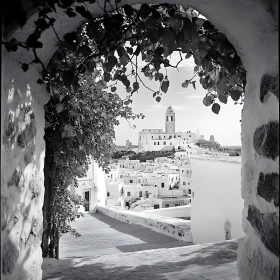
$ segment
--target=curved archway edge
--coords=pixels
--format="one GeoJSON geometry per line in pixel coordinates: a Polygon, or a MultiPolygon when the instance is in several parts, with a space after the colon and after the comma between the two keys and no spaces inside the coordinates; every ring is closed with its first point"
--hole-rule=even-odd
{"type": "MultiPolygon", "coordinates": [[[[245,280],[256,279],[279,279],[279,197],[277,202],[279,191],[279,136],[279,110],[278,73],[278,25],[276,16],[278,9],[278,1],[249,0],[245,1],[227,0],[196,0],[142,1],[121,1],[120,5],[131,4],[170,2],[168,3],[187,5],[197,10],[211,21],[219,30],[225,34],[237,51],[247,72],[247,80],[245,100],[242,118],[242,196],[244,200],[243,220],[242,222],[246,238],[239,241],[238,256],[238,267],[240,278],[245,280]]],[[[1,178],[1,209],[2,237],[1,244],[3,261],[1,276],[5,279],[42,279],[41,267],[42,259],[40,246],[42,231],[42,210],[44,191],[44,123],[44,105],[48,99],[48,95],[44,87],[35,82],[41,77],[36,65],[31,67],[28,72],[23,72],[19,63],[29,59],[27,52],[19,50],[15,53],[8,53],[4,50],[2,56],[3,69],[1,103],[1,151],[2,155],[1,178]]],[[[85,21],[80,17],[70,18],[58,9],[55,15],[56,20],[55,25],[59,37],[74,30],[85,21]]],[[[45,64],[49,61],[56,49],[57,37],[49,30],[43,33],[41,40],[45,47],[37,53],[45,64]]],[[[28,20],[24,27],[16,30],[9,36],[26,39],[33,27],[36,12],[28,20]]],[[[92,14],[97,16],[103,12],[95,3],[88,6],[92,14]]]]}

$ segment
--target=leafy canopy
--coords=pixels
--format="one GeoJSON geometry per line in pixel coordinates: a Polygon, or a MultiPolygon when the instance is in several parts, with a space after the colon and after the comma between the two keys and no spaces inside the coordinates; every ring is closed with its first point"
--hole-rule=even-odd
{"type": "MultiPolygon", "coordinates": [[[[99,75],[98,85],[105,89],[109,88],[113,92],[117,92],[117,83],[123,83],[129,95],[126,104],[132,103],[131,96],[139,90],[141,86],[147,87],[139,74],[138,60],[141,58],[146,64],[141,70],[147,78],[158,81],[158,89],[150,89],[156,101],[160,103],[162,94],[166,94],[170,85],[167,69],[173,67],[177,68],[184,59],[194,58],[195,64],[193,77],[189,77],[182,81],[182,87],[187,88],[190,84],[195,88],[195,77],[199,77],[199,82],[208,92],[203,100],[205,106],[211,106],[213,112],[217,114],[221,108],[218,102],[226,104],[229,96],[236,102],[243,102],[243,97],[246,80],[246,73],[234,48],[224,35],[217,30],[208,20],[199,16],[197,12],[192,9],[172,4],[161,4],[153,5],[143,4],[138,8],[126,4],[122,7],[118,6],[120,1],[112,2],[106,0],[103,8],[104,14],[94,19],[88,10],[85,1],[57,1],[49,0],[39,6],[39,18],[35,23],[36,27],[34,32],[27,37],[26,42],[19,42],[14,38],[4,44],[8,51],[16,51],[17,47],[23,47],[33,50],[35,59],[29,63],[22,64],[23,71],[27,71],[30,63],[41,63],[36,53],[36,49],[44,47],[40,40],[41,33],[50,28],[54,29],[53,24],[56,19],[49,16],[51,11],[56,11],[56,3],[61,7],[70,19],[80,14],[89,21],[78,30],[65,34],[63,38],[58,38],[60,48],[62,49],[66,47],[79,54],[80,61],[75,65],[61,56],[61,60],[65,67],[60,68],[56,70],[66,88],[79,84],[81,74],[92,73],[98,69],[99,75]],[[175,52],[179,54],[180,60],[173,66],[169,59],[175,52]]],[[[48,74],[43,64],[44,73],[43,78],[38,81],[49,83],[54,73],[48,74]]]]}

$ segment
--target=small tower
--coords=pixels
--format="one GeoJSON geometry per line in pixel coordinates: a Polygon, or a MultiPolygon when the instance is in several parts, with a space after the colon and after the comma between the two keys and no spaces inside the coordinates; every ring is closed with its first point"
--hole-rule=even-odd
{"type": "Polygon", "coordinates": [[[213,142],[215,141],[215,139],[213,135],[210,136],[210,141],[213,142]]]}
{"type": "Polygon", "coordinates": [[[171,133],[175,134],[175,113],[171,106],[169,106],[166,111],[165,118],[165,132],[167,133],[171,133]]]}

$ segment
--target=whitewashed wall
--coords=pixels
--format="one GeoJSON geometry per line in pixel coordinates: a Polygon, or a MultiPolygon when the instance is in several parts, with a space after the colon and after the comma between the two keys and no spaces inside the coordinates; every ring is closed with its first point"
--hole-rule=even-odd
{"type": "Polygon", "coordinates": [[[241,163],[229,163],[196,159],[192,158],[192,195],[192,202],[191,227],[194,244],[220,241],[225,240],[225,235],[224,224],[227,219],[231,221],[231,229],[232,239],[237,239],[244,236],[244,233],[242,229],[242,211],[244,206],[244,202],[241,196],[241,163]]]}

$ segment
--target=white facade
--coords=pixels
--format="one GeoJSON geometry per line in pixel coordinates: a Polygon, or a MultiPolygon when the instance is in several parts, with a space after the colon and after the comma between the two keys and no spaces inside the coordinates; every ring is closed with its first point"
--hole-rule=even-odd
{"type": "Polygon", "coordinates": [[[190,131],[182,132],[176,132],[175,127],[175,113],[171,106],[169,106],[166,111],[165,118],[165,132],[161,129],[144,129],[139,133],[139,137],[138,142],[139,150],[148,151],[161,151],[159,150],[170,148],[170,149],[174,148],[177,150],[185,150],[188,144],[192,143],[196,143],[198,139],[202,139],[204,137],[196,133],[190,131]]]}
{"type": "Polygon", "coordinates": [[[191,227],[194,243],[205,243],[225,240],[225,224],[228,219],[231,227],[230,232],[231,239],[238,239],[244,235],[241,224],[242,218],[242,211],[244,204],[240,191],[241,187],[241,163],[231,163],[212,160],[192,158],[192,185],[191,189],[192,195],[191,201],[192,205],[192,222],[191,227]]]}
{"type": "Polygon", "coordinates": [[[101,205],[105,205],[106,193],[106,188],[105,181],[102,169],[98,167],[97,163],[92,160],[88,170],[86,176],[78,179],[78,188],[74,187],[75,186],[70,186],[70,191],[73,195],[77,195],[88,201],[88,205],[84,206],[80,205],[78,210],[82,212],[89,211],[95,211],[97,204],[101,205]]]}

